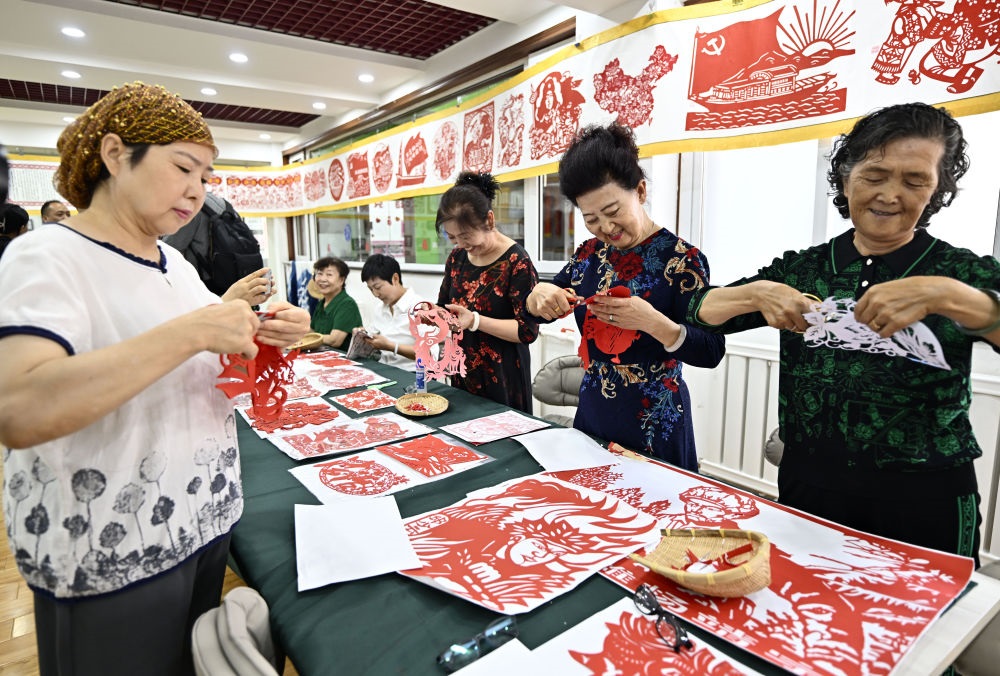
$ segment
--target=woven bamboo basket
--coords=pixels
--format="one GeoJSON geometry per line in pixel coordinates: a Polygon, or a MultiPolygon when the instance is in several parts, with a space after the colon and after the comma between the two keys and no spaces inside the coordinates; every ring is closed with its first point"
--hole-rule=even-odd
{"type": "Polygon", "coordinates": [[[398,398],[395,405],[398,411],[408,416],[419,417],[436,415],[445,411],[448,407],[449,403],[447,399],[440,395],[429,393],[409,393],[398,398]]]}
{"type": "Polygon", "coordinates": [[[731,529],[663,529],[661,542],[644,557],[637,554],[629,555],[633,560],[686,588],[709,596],[728,597],[743,596],[765,588],[770,584],[770,545],[767,537],[759,532],[731,529]]]}

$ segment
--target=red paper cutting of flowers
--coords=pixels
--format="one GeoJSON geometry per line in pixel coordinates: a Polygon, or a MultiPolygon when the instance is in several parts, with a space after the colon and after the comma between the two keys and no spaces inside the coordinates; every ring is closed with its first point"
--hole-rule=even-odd
{"type": "Polygon", "coordinates": [[[255,340],[258,347],[256,359],[250,360],[238,354],[219,355],[223,369],[218,378],[224,381],[216,384],[217,388],[221,390],[231,399],[242,393],[250,393],[251,397],[253,417],[260,421],[267,422],[279,420],[288,394],[284,386],[294,381],[294,374],[292,364],[299,351],[293,351],[284,356],[280,349],[274,346],[261,344],[255,340]]]}

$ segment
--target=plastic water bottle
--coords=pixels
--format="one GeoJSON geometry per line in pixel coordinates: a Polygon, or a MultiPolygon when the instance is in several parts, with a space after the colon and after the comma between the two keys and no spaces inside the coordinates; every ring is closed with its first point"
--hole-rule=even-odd
{"type": "Polygon", "coordinates": [[[416,360],[415,371],[416,382],[415,383],[415,391],[419,393],[424,393],[427,391],[425,377],[425,368],[422,359],[418,357],[416,360]]]}

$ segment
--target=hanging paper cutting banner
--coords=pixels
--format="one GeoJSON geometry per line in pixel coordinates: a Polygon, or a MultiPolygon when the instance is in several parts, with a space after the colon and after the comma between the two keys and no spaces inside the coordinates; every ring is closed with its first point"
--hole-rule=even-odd
{"type": "MultiPolygon", "coordinates": [[[[462,169],[522,177],[549,173],[581,126],[614,120],[632,127],[644,154],[729,149],[830,137],[847,130],[853,120],[878,106],[915,101],[944,105],[956,116],[1000,110],[1000,4],[994,0],[750,0],[655,12],[564,48],[510,80],[448,111],[435,113],[387,131],[328,156],[280,168],[259,171],[219,169],[210,186],[245,215],[293,215],[444,191],[462,169]]],[[[46,172],[49,180],[55,164],[14,160],[11,200],[35,207],[51,194],[18,172],[46,172]]]]}

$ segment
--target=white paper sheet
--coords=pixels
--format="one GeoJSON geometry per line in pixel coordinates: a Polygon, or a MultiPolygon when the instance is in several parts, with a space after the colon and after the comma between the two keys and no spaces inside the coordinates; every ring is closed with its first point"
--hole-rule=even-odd
{"type": "Polygon", "coordinates": [[[620,461],[620,457],[611,453],[584,433],[574,428],[552,428],[517,436],[516,441],[520,442],[546,471],[560,471],[580,469],[614,464],[620,461]]]}
{"type": "Polygon", "coordinates": [[[361,502],[345,502],[319,506],[295,504],[295,532],[298,591],[304,591],[339,582],[361,579],[399,570],[414,568],[422,565],[407,537],[395,499],[390,496],[374,498],[361,502]]]}

